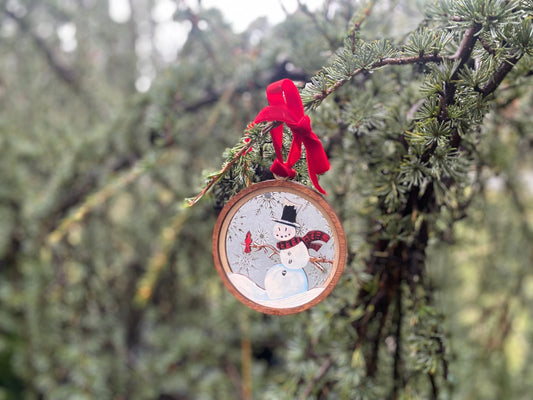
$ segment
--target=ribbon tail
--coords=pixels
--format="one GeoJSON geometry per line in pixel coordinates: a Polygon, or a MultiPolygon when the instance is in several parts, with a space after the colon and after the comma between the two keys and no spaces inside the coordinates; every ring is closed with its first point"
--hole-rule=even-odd
{"type": "Polygon", "coordinates": [[[303,143],[306,150],[306,155],[308,163],[312,163],[312,169],[316,174],[320,174],[324,173],[330,169],[330,164],[328,158],[322,145],[320,141],[317,136],[313,132],[312,136],[305,138],[303,143]]]}
{"type": "Polygon", "coordinates": [[[272,129],[270,133],[272,138],[273,145],[277,159],[281,161],[283,161],[282,147],[283,137],[283,124],[272,129]]]}
{"type": "MultiPolygon", "coordinates": [[[[301,139],[294,135],[286,162],[283,161],[281,150],[281,140],[279,143],[279,154],[278,149],[275,145],[275,149],[277,157],[274,161],[270,169],[274,174],[283,177],[294,178],[297,172],[292,168],[295,163],[300,159],[301,155],[301,147],[302,143],[301,139]]],[[[273,142],[275,141],[273,135],[273,142]]]]}
{"type": "Polygon", "coordinates": [[[316,173],[309,171],[309,176],[311,181],[313,185],[317,190],[318,191],[324,195],[327,195],[327,193],[320,185],[318,180],[318,176],[316,173]]]}
{"type": "MultiPolygon", "coordinates": [[[[327,195],[327,193],[319,184],[318,180],[318,176],[314,173],[310,171],[309,172],[309,176],[311,181],[316,189],[321,193],[325,195],[327,195]]],[[[309,165],[308,166],[309,168],[309,165]]]]}
{"type": "Polygon", "coordinates": [[[293,135],[293,139],[291,145],[288,156],[287,155],[287,160],[286,164],[290,167],[292,168],[293,165],[301,158],[302,150],[302,140],[300,136],[298,135],[293,135]]]}
{"type": "Polygon", "coordinates": [[[270,121],[278,121],[288,123],[294,123],[294,117],[290,111],[280,106],[267,106],[260,111],[254,120],[254,124],[255,123],[270,121]]]}
{"type": "Polygon", "coordinates": [[[304,142],[306,150],[307,165],[310,178],[312,183],[319,192],[325,195],[327,194],[318,182],[318,175],[330,170],[330,164],[324,149],[319,139],[313,134],[314,137],[307,137],[304,142]]]}

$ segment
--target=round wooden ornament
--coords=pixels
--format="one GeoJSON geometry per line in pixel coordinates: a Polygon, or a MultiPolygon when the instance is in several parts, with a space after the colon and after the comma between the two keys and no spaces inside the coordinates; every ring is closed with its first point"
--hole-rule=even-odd
{"type": "Polygon", "coordinates": [[[255,184],[241,191],[228,202],[217,219],[212,240],[214,261],[218,272],[225,285],[236,298],[246,305],[262,313],[282,315],[304,311],[322,301],[333,289],[340,277],[346,260],[346,239],[339,219],[324,198],[313,190],[301,184],[288,181],[272,180],[255,184]]]}

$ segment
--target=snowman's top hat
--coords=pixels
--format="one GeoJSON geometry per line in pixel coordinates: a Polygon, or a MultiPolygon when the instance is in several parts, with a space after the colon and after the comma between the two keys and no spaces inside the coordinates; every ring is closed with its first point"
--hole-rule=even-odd
{"type": "Polygon", "coordinates": [[[301,227],[300,226],[296,221],[296,217],[297,211],[298,209],[296,204],[285,204],[283,208],[283,210],[281,219],[278,219],[272,218],[273,221],[290,226],[297,228],[301,227]]]}

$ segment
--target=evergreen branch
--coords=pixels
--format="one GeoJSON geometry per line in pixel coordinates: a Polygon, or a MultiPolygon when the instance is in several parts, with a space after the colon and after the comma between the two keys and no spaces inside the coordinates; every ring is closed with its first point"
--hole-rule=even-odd
{"type": "MultiPolygon", "coordinates": [[[[330,95],[338,90],[347,82],[360,74],[390,65],[426,64],[427,63],[441,63],[446,60],[453,61],[459,61],[460,68],[469,60],[479,33],[483,25],[479,23],[474,23],[471,27],[467,29],[456,52],[451,56],[443,56],[437,52],[427,53],[420,51],[420,54],[414,56],[398,57],[380,57],[375,61],[346,73],[339,79],[333,79],[334,84],[328,84],[332,80],[323,70],[310,81],[315,82],[328,81],[327,87],[322,87],[320,91],[309,96],[304,99],[304,107],[310,108],[319,104],[330,95]]],[[[347,42],[351,47],[352,58],[357,50],[357,45],[354,32],[350,32],[347,42]]],[[[342,61],[342,54],[337,58],[342,61]]],[[[335,60],[331,65],[335,65],[335,60]]]]}
{"type": "Polygon", "coordinates": [[[147,268],[143,275],[138,281],[134,301],[135,305],[141,308],[145,306],[153,295],[154,289],[163,270],[169,263],[169,254],[175,244],[178,237],[189,217],[188,209],[181,209],[172,219],[169,225],[162,229],[160,234],[160,238],[157,243],[160,243],[159,247],[154,254],[153,253],[148,261],[147,268]]]}
{"type": "MultiPolygon", "coordinates": [[[[453,65],[448,68],[449,72],[434,79],[436,85],[432,91],[438,95],[438,111],[436,118],[439,124],[435,127],[443,127],[451,121],[449,114],[449,107],[457,104],[456,94],[457,90],[457,86],[456,82],[464,68],[471,58],[474,47],[479,37],[479,34],[483,26],[481,23],[473,23],[471,27],[466,30],[456,51],[452,56],[444,58],[447,61],[453,61],[453,65]]],[[[427,163],[438,147],[437,141],[431,141],[420,158],[423,163],[427,163]]],[[[459,145],[461,140],[458,128],[454,126],[451,136],[451,146],[456,149],[459,145]]],[[[437,137],[441,136],[440,132],[437,137]]]]}
{"type": "Polygon", "coordinates": [[[446,58],[437,54],[426,54],[426,55],[406,57],[394,58],[386,58],[379,61],[373,64],[372,67],[374,69],[384,66],[389,65],[396,65],[419,64],[423,64],[431,62],[439,63],[448,58],[446,58]]]}
{"type": "Polygon", "coordinates": [[[491,55],[494,56],[496,55],[496,50],[491,47],[491,46],[484,38],[480,37],[478,40],[481,45],[486,52],[491,55]]]}
{"type": "MultiPolygon", "coordinates": [[[[453,60],[458,61],[459,64],[446,84],[443,88],[443,94],[439,96],[440,104],[439,116],[438,117],[439,122],[449,121],[448,111],[448,107],[456,102],[455,98],[456,88],[455,82],[457,79],[461,70],[470,58],[475,45],[476,41],[483,26],[481,23],[474,23],[473,26],[467,29],[456,52],[451,58],[453,60]]],[[[461,142],[461,138],[458,129],[455,127],[450,143],[453,148],[457,148],[461,142]]],[[[429,150],[428,155],[433,154],[436,149],[436,145],[435,147],[429,150]]]]}
{"type": "MultiPolygon", "coordinates": [[[[189,207],[193,206],[211,190],[216,183],[228,173],[237,162],[244,156],[248,153],[255,143],[253,139],[243,145],[238,152],[233,155],[231,159],[227,160],[219,171],[209,176],[208,181],[202,190],[193,198],[186,201],[189,207]]],[[[270,132],[273,128],[277,127],[281,123],[277,122],[270,122],[260,131],[260,137],[270,132]]]]}
{"type": "Polygon", "coordinates": [[[311,100],[303,99],[304,105],[307,109],[321,102],[338,90],[346,83],[357,75],[389,65],[397,65],[420,64],[430,63],[431,62],[440,63],[447,59],[446,57],[436,54],[426,54],[418,56],[400,57],[384,58],[377,61],[364,68],[358,68],[352,71],[346,78],[338,80],[332,85],[321,92],[313,94],[312,99],[311,100]]]}
{"type": "Polygon", "coordinates": [[[461,66],[465,64],[468,60],[472,52],[479,33],[483,26],[481,23],[474,23],[471,27],[467,29],[455,54],[448,59],[453,60],[459,60],[461,66]]]}
{"type": "Polygon", "coordinates": [[[168,153],[155,160],[152,159],[153,154],[150,154],[146,157],[140,160],[131,168],[94,193],[88,196],[82,204],[69,216],[63,219],[57,228],[48,235],[47,239],[47,243],[52,246],[60,242],[70,230],[74,224],[81,221],[91,212],[97,207],[103,204],[114,194],[134,181],[145,173],[147,169],[152,168],[157,164],[162,162],[169,157],[168,153]]]}
{"type": "Polygon", "coordinates": [[[352,27],[348,34],[348,35],[352,40],[354,43],[357,34],[360,30],[362,25],[370,15],[374,6],[376,2],[376,0],[370,0],[366,8],[362,11],[362,15],[354,22],[352,27]]]}
{"type": "Polygon", "coordinates": [[[489,80],[487,84],[483,88],[479,89],[483,96],[486,97],[493,93],[499,86],[507,75],[513,68],[520,59],[522,55],[513,55],[502,62],[497,69],[494,74],[489,80]]]}

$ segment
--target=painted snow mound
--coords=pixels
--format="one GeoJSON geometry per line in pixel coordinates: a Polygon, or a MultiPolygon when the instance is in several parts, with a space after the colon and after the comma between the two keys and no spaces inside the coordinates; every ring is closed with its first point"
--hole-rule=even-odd
{"type": "Polygon", "coordinates": [[[313,288],[305,292],[294,295],[286,298],[274,300],[269,299],[266,291],[244,275],[236,273],[230,273],[228,276],[230,281],[237,289],[237,290],[247,298],[263,306],[275,308],[290,308],[299,306],[307,303],[321,294],[325,288],[321,287],[313,288]]]}

